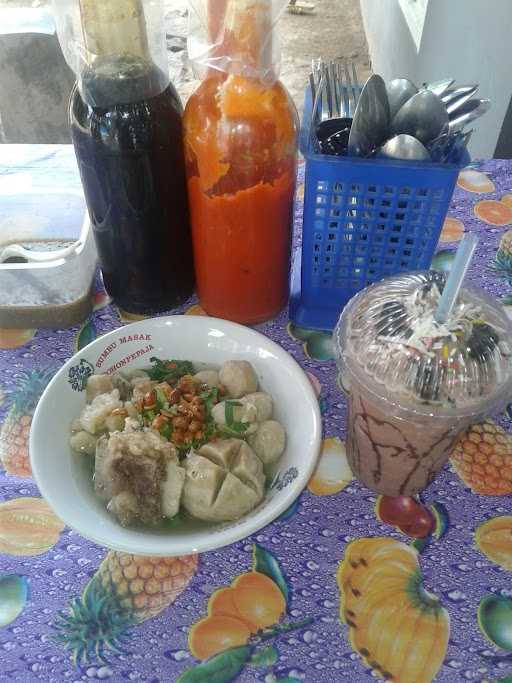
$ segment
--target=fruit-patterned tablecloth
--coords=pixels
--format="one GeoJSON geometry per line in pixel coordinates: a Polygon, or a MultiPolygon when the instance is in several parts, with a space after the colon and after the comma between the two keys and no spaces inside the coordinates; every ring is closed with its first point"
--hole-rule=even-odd
{"type": "MultiPolygon", "coordinates": [[[[78,329],[0,331],[0,455],[4,467],[0,475],[0,680],[17,682],[136,681],[156,683],[295,682],[325,683],[370,681],[379,675],[397,683],[484,681],[512,681],[512,432],[510,411],[472,428],[456,447],[449,466],[419,499],[381,499],[352,479],[344,448],[345,398],[337,383],[329,335],[296,328],[284,314],[259,328],[295,357],[306,371],[318,395],[324,422],[323,448],[317,471],[296,503],[276,521],[253,536],[221,550],[180,558],[149,558],[116,553],[92,544],[62,524],[41,498],[31,476],[26,443],[34,406],[50,375],[78,349],[100,335],[132,319],[110,303],[98,280],[92,317],[78,329]]],[[[512,314],[512,161],[493,161],[475,164],[461,173],[434,265],[448,271],[458,242],[465,231],[475,231],[481,238],[469,278],[501,300],[512,314]]],[[[69,147],[0,147],[0,213],[3,196],[36,187],[79,187],[73,152],[69,147]]],[[[178,312],[201,314],[200,307],[191,302],[178,312]]],[[[12,219],[27,223],[38,218],[18,212],[12,219]]]]}

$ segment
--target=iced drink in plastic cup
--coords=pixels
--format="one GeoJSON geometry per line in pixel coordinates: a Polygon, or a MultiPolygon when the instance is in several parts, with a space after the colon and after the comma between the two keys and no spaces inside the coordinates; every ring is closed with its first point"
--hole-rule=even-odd
{"type": "Polygon", "coordinates": [[[470,425],[498,409],[512,392],[512,323],[499,303],[478,290],[463,287],[447,322],[441,325],[434,320],[434,314],[446,280],[443,274],[432,271],[391,277],[367,288],[352,299],[344,310],[334,333],[337,361],[343,384],[349,389],[347,421],[347,456],[354,475],[370,489],[389,496],[414,495],[426,487],[446,462],[460,434],[470,425]]]}

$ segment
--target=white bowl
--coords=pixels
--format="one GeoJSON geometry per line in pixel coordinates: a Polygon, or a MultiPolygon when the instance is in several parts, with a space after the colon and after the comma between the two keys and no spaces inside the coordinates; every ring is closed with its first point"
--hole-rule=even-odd
{"type": "Polygon", "coordinates": [[[115,330],[94,341],[70,359],[52,379],[42,396],[34,415],[30,435],[30,456],[33,473],[41,493],[58,516],[69,526],[85,537],[103,546],[127,553],[169,556],[200,552],[224,546],[252,534],[271,522],[289,507],[307,483],[315,466],[321,443],[321,419],[317,399],[306,375],[294,359],[275,343],[252,329],[219,319],[189,316],[169,316],[137,322],[115,330]],[[94,494],[90,471],[85,466],[86,456],[73,455],[69,446],[70,424],[80,413],[85,403],[84,381],[91,372],[99,373],[127,368],[147,368],[151,356],[180,359],[217,366],[230,359],[245,359],[252,363],[264,390],[270,392],[274,399],[276,418],[284,425],[287,435],[287,446],[279,465],[279,471],[263,501],[256,509],[238,521],[211,527],[201,531],[158,531],[123,528],[107,511],[104,505],[94,494]]]}

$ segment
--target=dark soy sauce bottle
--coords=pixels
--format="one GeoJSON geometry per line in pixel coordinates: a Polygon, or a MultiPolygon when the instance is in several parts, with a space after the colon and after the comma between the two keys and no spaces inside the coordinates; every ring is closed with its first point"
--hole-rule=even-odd
{"type": "Polygon", "coordinates": [[[153,314],[167,310],[185,301],[193,291],[194,277],[182,138],[182,106],[176,91],[163,70],[153,61],[149,47],[142,0],[80,0],[80,19],[86,58],[70,100],[70,121],[72,137],[100,261],[105,287],[116,303],[125,310],[132,313],[153,314]]]}

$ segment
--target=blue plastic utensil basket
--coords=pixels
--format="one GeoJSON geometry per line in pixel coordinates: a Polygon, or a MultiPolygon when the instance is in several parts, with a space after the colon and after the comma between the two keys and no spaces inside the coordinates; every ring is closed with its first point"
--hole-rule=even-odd
{"type": "Polygon", "coordinates": [[[290,319],[299,326],[332,331],[343,308],[353,295],[368,285],[390,275],[400,272],[429,268],[451,199],[460,167],[455,165],[327,156],[313,153],[309,141],[309,126],[304,124],[310,119],[310,97],[307,93],[301,137],[301,151],[305,158],[305,179],[302,248],[294,257],[290,306],[290,319]]]}

